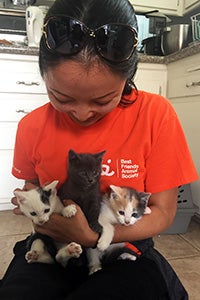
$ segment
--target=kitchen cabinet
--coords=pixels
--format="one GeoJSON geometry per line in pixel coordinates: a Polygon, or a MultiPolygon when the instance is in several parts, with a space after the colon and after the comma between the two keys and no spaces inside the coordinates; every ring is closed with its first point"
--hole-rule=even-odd
{"type": "Polygon", "coordinates": [[[12,191],[17,187],[22,187],[23,182],[13,177],[11,173],[13,154],[17,124],[20,119],[35,108],[47,102],[48,100],[44,83],[39,73],[38,64],[38,58],[35,56],[22,55],[4,54],[0,54],[0,100],[1,104],[0,117],[0,174],[1,181],[0,190],[0,210],[11,208],[10,200],[12,196],[12,191]]]}
{"type": "Polygon", "coordinates": [[[145,12],[157,9],[162,13],[167,15],[171,15],[182,16],[192,10],[198,7],[200,8],[200,5],[199,0],[149,0],[129,0],[134,7],[137,13],[138,12],[145,12]]]}
{"type": "Polygon", "coordinates": [[[135,7],[136,12],[145,12],[157,9],[158,11],[168,15],[180,15],[182,14],[183,2],[184,0],[142,0],[129,0],[132,5],[133,3],[134,9],[135,7]]]}
{"type": "MultiPolygon", "coordinates": [[[[200,119],[199,115],[200,109],[200,53],[193,55],[172,63],[168,65],[168,74],[167,95],[175,109],[183,127],[194,162],[198,173],[200,176],[200,119]]],[[[200,180],[199,180],[191,184],[193,199],[194,203],[198,206],[198,213],[200,216],[200,180]]]]}
{"type": "Polygon", "coordinates": [[[184,8],[186,12],[197,7],[200,7],[199,0],[184,0],[184,8]]]}
{"type": "Polygon", "coordinates": [[[166,96],[166,92],[167,74],[167,69],[166,65],[162,64],[144,63],[139,63],[138,65],[138,69],[135,76],[134,81],[138,89],[162,95],[162,96],[166,96]]]}

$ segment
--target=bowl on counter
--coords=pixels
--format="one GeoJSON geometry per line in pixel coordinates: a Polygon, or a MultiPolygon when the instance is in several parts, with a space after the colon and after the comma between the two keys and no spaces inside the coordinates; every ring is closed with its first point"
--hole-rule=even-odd
{"type": "Polygon", "coordinates": [[[175,52],[180,50],[188,46],[189,39],[189,33],[190,25],[188,24],[176,24],[165,28],[164,29],[161,34],[161,48],[164,55],[168,55],[175,52]]]}
{"type": "Polygon", "coordinates": [[[27,46],[27,39],[26,35],[19,34],[13,33],[1,33],[0,31],[0,46],[27,46]]]}

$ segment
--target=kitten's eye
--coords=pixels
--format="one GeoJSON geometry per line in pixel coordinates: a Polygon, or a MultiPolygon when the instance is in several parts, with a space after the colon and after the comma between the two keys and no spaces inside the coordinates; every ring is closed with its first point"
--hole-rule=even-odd
{"type": "Polygon", "coordinates": [[[133,214],[132,212],[132,217],[137,218],[138,218],[138,213],[134,212],[133,214]]]}
{"type": "Polygon", "coordinates": [[[125,214],[124,211],[120,211],[122,210],[118,211],[118,212],[120,215],[124,215],[125,214]]]}
{"type": "Polygon", "coordinates": [[[46,209],[45,208],[44,213],[48,213],[50,211],[49,207],[48,209],[46,209]]]}
{"type": "Polygon", "coordinates": [[[31,212],[30,214],[31,216],[35,216],[38,215],[34,212],[31,212]]]}
{"type": "Polygon", "coordinates": [[[99,172],[95,171],[93,171],[93,176],[96,177],[99,175],[99,172]]]}
{"type": "Polygon", "coordinates": [[[111,197],[113,200],[117,200],[118,199],[118,195],[114,193],[111,193],[111,197]]]}

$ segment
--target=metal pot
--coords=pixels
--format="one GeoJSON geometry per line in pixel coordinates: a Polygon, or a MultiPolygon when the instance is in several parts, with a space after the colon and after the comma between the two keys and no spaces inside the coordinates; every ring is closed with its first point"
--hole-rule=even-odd
{"type": "Polygon", "coordinates": [[[190,25],[188,24],[178,24],[168,27],[164,28],[164,29],[161,34],[161,48],[164,55],[167,55],[180,50],[188,45],[188,34],[190,25]]]}

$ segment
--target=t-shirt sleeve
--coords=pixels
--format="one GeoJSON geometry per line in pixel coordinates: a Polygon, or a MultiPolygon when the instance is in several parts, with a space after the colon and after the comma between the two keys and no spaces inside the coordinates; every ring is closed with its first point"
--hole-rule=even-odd
{"type": "Polygon", "coordinates": [[[146,190],[152,193],[154,193],[165,190],[184,184],[197,180],[198,176],[190,153],[184,133],[177,116],[174,112],[168,120],[163,123],[156,140],[153,145],[149,156],[146,161],[146,181],[145,179],[146,190]]]}
{"type": "Polygon", "coordinates": [[[31,136],[31,131],[27,133],[26,127],[25,129],[21,123],[22,122],[19,122],[16,136],[15,145],[14,156],[13,160],[12,173],[16,178],[21,179],[28,180],[37,178],[35,171],[33,160],[33,154],[32,152],[33,148],[31,136]]]}

